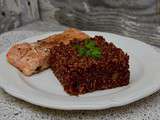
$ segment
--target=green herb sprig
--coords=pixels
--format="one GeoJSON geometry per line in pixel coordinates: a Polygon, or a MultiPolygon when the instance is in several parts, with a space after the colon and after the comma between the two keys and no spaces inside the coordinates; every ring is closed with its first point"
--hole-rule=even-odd
{"type": "Polygon", "coordinates": [[[98,59],[99,58],[101,57],[101,49],[100,48],[96,46],[96,42],[90,39],[86,39],[84,42],[84,46],[81,47],[80,45],[76,45],[74,46],[78,52],[80,56],[87,56],[98,59]]]}

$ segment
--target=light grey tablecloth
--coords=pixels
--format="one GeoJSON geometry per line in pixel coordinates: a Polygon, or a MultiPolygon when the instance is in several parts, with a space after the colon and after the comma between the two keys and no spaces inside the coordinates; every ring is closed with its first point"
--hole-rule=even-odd
{"type": "MultiPolygon", "coordinates": [[[[113,108],[105,110],[91,111],[66,111],[50,109],[39,107],[15,98],[11,96],[6,93],[1,89],[0,90],[0,120],[83,120],[135,120],[159,120],[160,118],[160,92],[158,92],[152,95],[137,102],[121,107],[113,108]]],[[[8,32],[1,35],[0,36],[0,52],[4,51],[9,45],[16,41],[19,41],[29,37],[42,34],[47,31],[64,30],[65,28],[64,26],[60,26],[56,24],[49,24],[41,22],[37,22],[23,27],[18,29],[14,31],[8,32]]],[[[156,48],[156,50],[160,52],[160,49],[156,48]]]]}

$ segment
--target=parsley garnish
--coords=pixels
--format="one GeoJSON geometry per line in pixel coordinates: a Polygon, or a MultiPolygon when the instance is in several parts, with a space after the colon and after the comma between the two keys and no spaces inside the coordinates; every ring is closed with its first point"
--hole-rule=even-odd
{"type": "Polygon", "coordinates": [[[80,56],[88,56],[93,58],[97,58],[96,59],[101,57],[101,49],[100,48],[96,46],[96,42],[90,39],[86,39],[84,42],[84,46],[81,47],[80,45],[76,45],[75,44],[74,49],[75,47],[78,52],[80,56]]]}

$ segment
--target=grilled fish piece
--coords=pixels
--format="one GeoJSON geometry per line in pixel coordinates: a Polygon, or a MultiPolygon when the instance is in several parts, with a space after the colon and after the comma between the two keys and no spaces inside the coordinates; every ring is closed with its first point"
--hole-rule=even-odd
{"type": "Polygon", "coordinates": [[[38,40],[37,42],[31,43],[22,43],[13,45],[9,50],[6,56],[9,63],[11,64],[20,70],[24,75],[29,76],[34,75],[32,74],[38,73],[44,70],[45,69],[49,68],[49,60],[51,53],[50,54],[50,49],[59,43],[62,42],[65,44],[67,44],[71,41],[76,39],[81,40],[83,40],[90,37],[88,35],[74,28],[70,28],[68,29],[62,33],[54,35],[42,40],[38,40]]]}

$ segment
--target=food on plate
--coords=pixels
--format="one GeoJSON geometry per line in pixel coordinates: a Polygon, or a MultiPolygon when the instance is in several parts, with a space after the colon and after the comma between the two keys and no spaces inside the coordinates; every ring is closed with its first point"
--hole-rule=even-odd
{"type": "Polygon", "coordinates": [[[96,37],[84,39],[83,41],[79,40],[75,40],[71,42],[68,44],[60,43],[55,45],[51,50],[50,62],[50,66],[56,76],[64,88],[65,91],[71,95],[78,95],[93,91],[113,88],[128,85],[129,83],[130,74],[129,67],[129,56],[125,53],[121,49],[116,47],[113,43],[106,42],[104,38],[100,36],[94,36],[96,37]]]}
{"type": "Polygon", "coordinates": [[[78,95],[98,90],[108,89],[128,85],[129,83],[130,74],[129,67],[129,56],[125,53],[121,49],[116,47],[113,43],[107,42],[105,40],[102,36],[97,36],[93,37],[93,38],[83,32],[73,28],[70,28],[62,33],[51,36],[42,40],[38,40],[37,42],[29,43],[26,42],[22,43],[16,44],[10,48],[7,54],[7,58],[8,62],[20,70],[24,75],[29,76],[34,75],[32,74],[38,73],[50,67],[55,75],[63,86],[65,91],[71,95],[78,95]]]}
{"type": "Polygon", "coordinates": [[[54,45],[60,42],[64,42],[62,43],[67,44],[71,41],[76,39],[81,40],[83,40],[89,37],[88,35],[76,29],[72,28],[68,29],[62,33],[54,35],[51,36],[42,40],[38,40],[37,42],[31,43],[22,43],[16,44],[10,48],[7,54],[7,58],[8,62],[17,68],[25,75],[29,76],[44,70],[45,68],[46,70],[49,66],[49,59],[51,54],[50,53],[50,49],[54,47],[54,45]]]}

